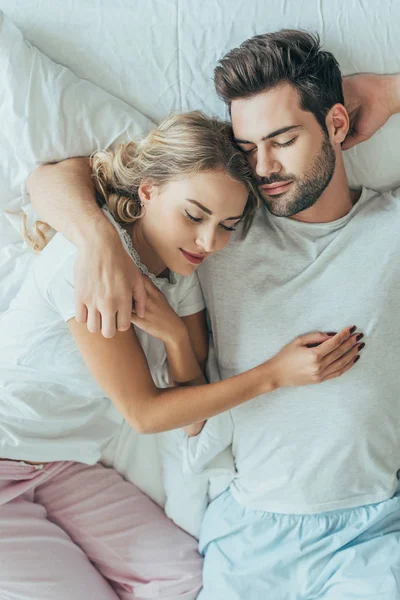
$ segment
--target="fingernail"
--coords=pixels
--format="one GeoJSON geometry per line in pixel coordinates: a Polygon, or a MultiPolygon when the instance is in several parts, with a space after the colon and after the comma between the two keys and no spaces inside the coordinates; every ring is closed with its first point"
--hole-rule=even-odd
{"type": "Polygon", "coordinates": [[[358,355],[357,355],[354,360],[353,363],[354,364],[355,363],[359,360],[360,356],[358,355]]]}
{"type": "Polygon", "coordinates": [[[356,331],[357,327],[358,326],[352,326],[350,329],[350,334],[352,334],[356,331]]]}
{"type": "Polygon", "coordinates": [[[364,334],[360,333],[362,334],[357,335],[356,337],[356,341],[360,341],[364,336],[364,334]]]}
{"type": "Polygon", "coordinates": [[[359,345],[358,348],[359,351],[363,349],[365,347],[365,343],[363,343],[359,345]]]}
{"type": "Polygon", "coordinates": [[[327,335],[330,336],[334,336],[338,333],[336,332],[327,332],[327,335]]]}

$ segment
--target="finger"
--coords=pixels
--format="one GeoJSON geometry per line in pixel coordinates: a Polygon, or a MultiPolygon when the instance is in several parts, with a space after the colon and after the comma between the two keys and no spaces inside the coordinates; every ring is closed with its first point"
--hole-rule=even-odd
{"type": "Polygon", "coordinates": [[[149,296],[150,295],[154,296],[162,292],[156,287],[148,276],[144,276],[143,278],[145,290],[149,296]]]}
{"type": "Polygon", "coordinates": [[[342,369],[349,365],[354,363],[354,361],[360,352],[358,345],[354,347],[350,351],[339,359],[328,366],[321,374],[321,378],[324,380],[325,376],[342,369]]]}
{"type": "Polygon", "coordinates": [[[101,310],[100,315],[101,329],[102,335],[106,338],[111,338],[115,336],[116,332],[116,310],[112,307],[108,307],[110,308],[101,310]]]}
{"type": "Polygon", "coordinates": [[[363,142],[370,138],[369,137],[369,136],[361,134],[356,131],[351,131],[347,136],[341,146],[342,151],[343,150],[347,150],[353,147],[358,144],[363,142]]]}
{"type": "Polygon", "coordinates": [[[136,315],[137,314],[132,313],[131,318],[131,323],[135,326],[144,331],[146,331],[148,322],[145,318],[141,318],[136,315]]]}
{"type": "Polygon", "coordinates": [[[148,292],[145,286],[145,280],[149,278],[143,277],[140,273],[140,277],[136,277],[132,294],[133,298],[133,302],[135,309],[136,314],[140,317],[144,317],[148,292]]]}
{"type": "Polygon", "coordinates": [[[332,372],[323,377],[322,381],[326,381],[340,376],[344,373],[348,371],[357,363],[359,359],[359,355],[355,356],[357,357],[351,359],[345,366],[338,370],[332,372]]]}
{"type": "Polygon", "coordinates": [[[128,295],[120,299],[120,304],[117,311],[116,318],[116,326],[119,331],[126,331],[130,328],[131,322],[130,317],[131,319],[132,305],[133,303],[132,298],[128,295]]]}
{"type": "Polygon", "coordinates": [[[346,354],[348,352],[354,347],[359,345],[364,335],[356,332],[342,343],[338,348],[324,357],[321,362],[321,367],[324,369],[346,354]]]}
{"type": "Polygon", "coordinates": [[[330,353],[335,350],[352,335],[356,331],[357,327],[354,325],[345,328],[338,333],[334,336],[330,337],[327,341],[323,342],[316,351],[321,359],[330,353]]]}
{"type": "Polygon", "coordinates": [[[89,309],[88,311],[87,328],[90,332],[95,333],[96,333],[100,332],[101,328],[101,317],[99,312],[95,309],[89,309]]]}
{"type": "Polygon", "coordinates": [[[87,308],[85,304],[79,301],[77,301],[75,305],[75,318],[77,322],[81,323],[85,323],[87,322],[88,312],[87,308]]]}
{"type": "Polygon", "coordinates": [[[297,338],[297,340],[301,346],[305,346],[312,347],[317,346],[330,339],[331,335],[330,333],[318,332],[313,332],[308,334],[302,335],[297,338]]]}

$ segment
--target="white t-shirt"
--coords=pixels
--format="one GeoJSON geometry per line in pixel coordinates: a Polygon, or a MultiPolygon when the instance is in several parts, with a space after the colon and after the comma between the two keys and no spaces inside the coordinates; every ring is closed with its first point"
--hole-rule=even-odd
{"type": "MultiPolygon", "coordinates": [[[[37,258],[20,291],[6,312],[0,315],[0,457],[19,460],[28,460],[37,462],[69,460],[92,464],[96,463],[107,446],[120,431],[124,419],[97,383],[86,366],[66,322],[75,316],[73,270],[77,252],[74,246],[58,233],[37,258]]],[[[186,278],[172,274],[170,280],[152,277],[179,316],[185,316],[199,312],[205,307],[196,274],[186,278]]],[[[136,333],[145,353],[152,376],[157,386],[165,388],[168,384],[165,347],[162,342],[137,329],[136,333]]],[[[106,215],[117,229],[126,250],[142,270],[146,271],[131,244],[130,236],[112,220],[111,215],[105,210],[106,215]]]]}
{"type": "Polygon", "coordinates": [[[231,485],[231,492],[241,504],[264,511],[296,514],[315,513],[378,502],[391,498],[398,484],[397,475],[400,464],[400,191],[381,194],[364,189],[359,200],[345,217],[330,223],[312,224],[271,215],[265,210],[260,210],[245,240],[240,240],[240,232],[234,235],[226,248],[200,266],[199,275],[212,325],[216,355],[222,379],[243,372],[271,357],[298,335],[313,331],[336,331],[354,324],[364,333],[366,345],[357,364],[341,377],[318,385],[280,389],[257,398],[209,421],[199,436],[184,440],[184,461],[187,471],[200,472],[218,452],[232,444],[237,473],[231,485]]]}

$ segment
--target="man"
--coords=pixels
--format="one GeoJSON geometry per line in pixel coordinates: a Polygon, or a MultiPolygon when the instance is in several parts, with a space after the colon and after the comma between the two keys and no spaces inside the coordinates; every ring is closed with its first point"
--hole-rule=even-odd
{"type": "Polygon", "coordinates": [[[245,240],[236,234],[226,248],[198,270],[211,323],[219,371],[223,379],[252,367],[273,354],[295,334],[331,324],[338,330],[347,322],[355,323],[364,334],[365,349],[355,369],[335,382],[314,388],[288,388],[230,411],[230,419],[221,417],[209,421],[187,458],[196,472],[232,439],[237,475],[229,490],[214,501],[207,512],[200,537],[200,551],[205,555],[202,600],[210,600],[218,597],[285,600],[349,600],[355,598],[400,599],[400,401],[398,300],[400,288],[400,191],[380,195],[364,188],[361,192],[350,191],[340,149],[350,126],[343,99],[341,74],[334,56],[320,49],[318,39],[304,32],[283,31],[252,38],[223,58],[215,70],[215,88],[229,107],[236,144],[246,153],[267,208],[259,211],[245,240]]]}
{"type": "MultiPolygon", "coordinates": [[[[349,116],[343,105],[340,71],[333,56],[319,49],[318,41],[302,32],[281,32],[251,39],[222,60],[216,70],[216,88],[230,107],[235,140],[249,158],[268,210],[261,209],[244,241],[236,236],[224,251],[201,266],[200,275],[212,325],[218,362],[222,377],[239,373],[271,355],[298,334],[334,323],[338,329],[352,321],[364,331],[367,345],[360,363],[346,376],[334,383],[308,388],[291,388],[276,392],[264,415],[250,451],[252,460],[261,442],[269,453],[268,460],[258,462],[236,455],[237,468],[254,486],[246,496],[246,508],[270,516],[268,537],[257,522],[247,534],[243,553],[236,552],[238,547],[228,543],[234,532],[226,531],[223,562],[210,585],[205,577],[204,598],[235,598],[247,585],[248,598],[349,600],[354,597],[393,600],[400,597],[400,499],[396,492],[400,450],[400,427],[397,364],[400,347],[400,332],[396,309],[400,282],[398,228],[400,217],[400,199],[363,190],[361,194],[349,190],[340,148],[349,130],[349,116]],[[249,553],[257,546],[258,560],[249,565],[249,553]]],[[[81,249],[81,269],[87,253],[101,252],[102,237],[111,235],[94,207],[86,162],[70,161],[60,165],[41,168],[31,178],[28,189],[43,218],[73,240],[81,249]],[[80,222],[75,224],[67,205],[79,205],[80,222]],[[93,213],[97,233],[88,224],[93,213]]],[[[110,278],[110,263],[99,261],[95,272],[105,289],[100,293],[110,301],[109,287],[124,288],[124,302],[128,305],[130,271],[120,256],[117,280],[110,278]]],[[[387,103],[379,119],[381,123],[400,106],[399,77],[383,78],[387,103]]],[[[97,300],[95,304],[120,329],[128,325],[114,306],[107,307],[97,300]]],[[[88,328],[99,331],[100,313],[89,305],[88,328]]],[[[212,559],[221,558],[222,538],[208,541],[212,559]]],[[[108,320],[104,334],[113,335],[113,323],[108,320]]],[[[350,86],[369,85],[368,81],[350,80],[350,86]]],[[[257,403],[249,417],[257,422],[257,403]]],[[[242,514],[240,527],[247,526],[242,514]]]]}

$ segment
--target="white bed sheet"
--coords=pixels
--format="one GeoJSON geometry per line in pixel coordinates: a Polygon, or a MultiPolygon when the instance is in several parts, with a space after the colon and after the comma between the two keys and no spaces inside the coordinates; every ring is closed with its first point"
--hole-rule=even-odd
{"type": "MultiPolygon", "coordinates": [[[[219,58],[229,49],[252,35],[282,28],[301,28],[319,32],[326,46],[333,51],[339,60],[344,74],[358,71],[395,72],[400,69],[400,3],[395,0],[376,1],[348,0],[280,0],[145,0],[1,0],[0,8],[23,32],[27,39],[55,61],[68,67],[78,75],[94,83],[138,109],[153,120],[159,120],[170,112],[199,108],[221,117],[226,117],[225,109],[216,97],[212,81],[213,68],[219,58]]],[[[352,185],[364,184],[381,190],[400,184],[398,142],[400,135],[400,119],[395,117],[371,140],[346,154],[346,164],[352,185]]],[[[123,431],[113,461],[120,470],[162,505],[165,501],[154,442],[149,438],[142,442],[134,433],[123,431]]],[[[0,310],[4,310],[18,289],[34,256],[21,241],[14,226],[14,219],[0,214],[0,310]]]]}

